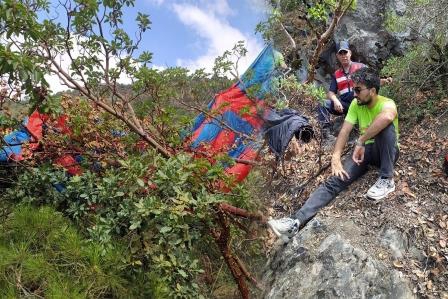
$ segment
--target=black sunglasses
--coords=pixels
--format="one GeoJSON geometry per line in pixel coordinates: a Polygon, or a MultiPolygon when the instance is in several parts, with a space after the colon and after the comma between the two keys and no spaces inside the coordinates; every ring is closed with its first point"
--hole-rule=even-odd
{"type": "Polygon", "coordinates": [[[366,88],[354,87],[353,89],[355,93],[359,94],[361,91],[368,89],[369,89],[371,88],[366,88]]]}
{"type": "Polygon", "coordinates": [[[337,52],[339,53],[337,54],[344,55],[345,55],[349,52],[345,50],[341,50],[337,52]]]}

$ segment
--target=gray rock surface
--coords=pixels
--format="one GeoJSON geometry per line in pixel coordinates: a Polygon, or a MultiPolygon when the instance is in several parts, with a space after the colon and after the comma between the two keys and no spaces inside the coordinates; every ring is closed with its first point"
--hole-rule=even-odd
{"type": "Polygon", "coordinates": [[[396,259],[402,259],[405,254],[409,246],[408,247],[407,241],[405,237],[402,233],[397,230],[390,228],[384,229],[381,235],[381,239],[380,239],[382,244],[387,247],[390,248],[392,256],[396,259]]]}
{"type": "Polygon", "coordinates": [[[376,69],[381,69],[386,61],[393,56],[402,55],[415,38],[410,31],[396,33],[387,31],[384,24],[387,12],[392,12],[399,16],[404,14],[406,7],[406,3],[402,0],[358,0],[356,10],[348,13],[341,19],[336,29],[334,36],[334,40],[330,46],[321,54],[319,67],[317,71],[317,77],[321,82],[323,77],[328,82],[328,76],[332,74],[338,67],[335,55],[336,50],[335,45],[335,41],[344,40],[349,40],[352,52],[352,60],[364,63],[376,69]]]}
{"type": "Polygon", "coordinates": [[[386,30],[384,23],[387,12],[393,12],[398,15],[402,15],[406,8],[405,4],[402,0],[397,1],[381,0],[377,1],[369,0],[358,0],[356,11],[343,17],[335,33],[335,40],[348,39],[351,45],[354,58],[371,66],[379,68],[383,65],[386,60],[392,56],[404,54],[403,53],[406,48],[408,40],[412,39],[410,32],[393,33],[386,30]]]}
{"type": "MultiPolygon", "coordinates": [[[[368,249],[372,245],[363,243],[363,233],[351,220],[315,218],[288,244],[277,248],[264,273],[264,283],[266,287],[264,298],[274,299],[287,298],[414,298],[408,282],[401,273],[377,258],[373,251],[368,249]]],[[[400,252],[403,239],[399,238],[396,232],[392,230],[385,230],[384,235],[388,242],[384,241],[381,235],[378,239],[378,244],[380,248],[383,241],[386,247],[392,245],[392,254],[396,251],[400,252]]]]}

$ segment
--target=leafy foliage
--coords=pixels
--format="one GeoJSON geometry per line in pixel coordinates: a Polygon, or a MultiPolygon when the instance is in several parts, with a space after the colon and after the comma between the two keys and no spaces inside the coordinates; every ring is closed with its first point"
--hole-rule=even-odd
{"type": "MultiPolygon", "coordinates": [[[[272,9],[267,20],[259,23],[256,28],[256,31],[261,33],[263,37],[266,41],[275,43],[278,48],[283,52],[288,53],[287,49],[291,46],[285,35],[285,31],[290,35],[302,52],[311,52],[314,46],[312,43],[316,41],[324,33],[329,22],[334,15],[335,10],[338,6],[355,9],[357,1],[343,0],[345,1],[325,0],[309,2],[307,1],[283,0],[281,1],[270,1],[272,9]]],[[[307,65],[303,60],[300,65],[307,65]]],[[[293,60],[294,64],[299,64],[293,60]]]]}
{"type": "Polygon", "coordinates": [[[213,225],[211,221],[214,213],[213,205],[221,201],[240,201],[236,195],[210,194],[205,185],[212,184],[222,177],[218,166],[212,166],[206,161],[194,160],[186,155],[180,155],[168,160],[147,153],[142,156],[121,160],[119,168],[107,170],[102,178],[88,171],[81,176],[67,177],[63,172],[55,171],[51,168],[36,168],[22,175],[16,188],[10,191],[10,198],[36,204],[52,204],[77,221],[78,225],[87,231],[90,239],[100,244],[100,253],[105,254],[115,250],[112,240],[119,236],[127,238],[131,245],[133,265],[141,265],[158,273],[160,280],[171,287],[171,295],[181,297],[196,297],[199,290],[195,280],[198,274],[202,272],[198,260],[199,255],[198,246],[205,242],[210,242],[208,231],[213,225]],[[64,190],[60,193],[53,187],[57,184],[64,184],[64,190]],[[152,165],[149,171],[146,165],[152,165]]]}
{"type": "MultiPolygon", "coordinates": [[[[96,111],[86,101],[78,101],[76,106],[66,97],[62,103],[68,113],[73,134],[69,140],[59,133],[47,133],[40,155],[42,164],[25,170],[18,179],[15,186],[7,190],[3,197],[11,202],[22,202],[37,205],[51,205],[71,218],[95,245],[100,254],[105,255],[117,251],[116,239],[120,239],[129,244],[128,260],[130,268],[137,272],[155,274],[165,288],[170,297],[195,298],[202,292],[197,279],[203,272],[199,256],[210,254],[215,245],[210,232],[215,226],[216,205],[221,202],[231,203],[239,207],[251,209],[255,207],[248,194],[242,187],[233,187],[232,193],[210,192],[232,182],[223,174],[223,166],[219,162],[213,165],[207,160],[197,159],[188,154],[179,154],[168,159],[162,158],[154,150],[138,151],[135,147],[136,138],[128,132],[122,137],[108,137],[114,131],[124,130],[116,120],[96,111]],[[82,148],[84,173],[78,176],[68,176],[64,171],[56,169],[47,161],[63,149],[82,148]],[[205,249],[202,244],[210,244],[205,249]]],[[[241,234],[236,229],[232,235],[236,237],[241,234]]]]}
{"type": "Polygon", "coordinates": [[[389,59],[382,72],[395,78],[395,83],[386,89],[391,96],[400,101],[403,107],[410,107],[410,115],[420,118],[427,112],[432,113],[438,101],[444,97],[448,91],[448,23],[443,12],[446,8],[446,2],[427,0],[423,1],[407,1],[408,8],[406,14],[399,16],[389,13],[386,20],[386,24],[389,30],[399,32],[410,30],[416,37],[417,41],[403,57],[396,57],[389,59]],[[411,98],[415,99],[411,102],[404,101],[411,98]]]}

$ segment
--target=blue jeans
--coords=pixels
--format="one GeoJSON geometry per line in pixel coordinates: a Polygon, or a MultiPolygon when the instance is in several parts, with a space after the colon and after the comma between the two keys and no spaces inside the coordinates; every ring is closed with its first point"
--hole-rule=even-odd
{"type": "Polygon", "coordinates": [[[347,102],[340,100],[341,103],[343,107],[343,113],[341,113],[335,110],[333,101],[328,99],[325,99],[323,103],[319,103],[318,109],[317,111],[318,115],[318,119],[322,126],[328,126],[330,123],[330,114],[337,115],[346,115],[351,102],[347,102]]]}
{"type": "Polygon", "coordinates": [[[298,210],[293,217],[299,220],[302,225],[315,216],[319,210],[329,204],[341,191],[345,190],[348,186],[367,172],[369,164],[379,167],[379,177],[392,178],[394,171],[394,165],[398,159],[399,154],[399,150],[397,146],[397,138],[394,125],[390,124],[377,135],[375,136],[373,144],[366,144],[365,151],[364,161],[359,165],[354,162],[351,156],[345,159],[342,166],[349,176],[349,179],[343,180],[337,176],[332,176],[318,187],[310,196],[301,209],[298,210]]]}

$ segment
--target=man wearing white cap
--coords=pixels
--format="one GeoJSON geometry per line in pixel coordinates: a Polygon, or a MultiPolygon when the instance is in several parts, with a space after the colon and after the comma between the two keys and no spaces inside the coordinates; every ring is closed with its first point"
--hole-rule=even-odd
{"type": "MultiPolygon", "coordinates": [[[[323,138],[329,140],[332,136],[330,133],[331,122],[330,121],[330,113],[336,115],[346,115],[349,107],[354,98],[353,83],[350,76],[357,70],[367,66],[364,64],[351,61],[351,57],[352,53],[349,47],[348,41],[343,40],[336,44],[337,53],[336,54],[337,59],[341,67],[335,71],[329,90],[327,93],[327,99],[319,105],[318,114],[318,119],[321,124],[323,136],[323,138]]],[[[381,85],[392,81],[391,77],[386,79],[381,79],[381,85]]]]}

